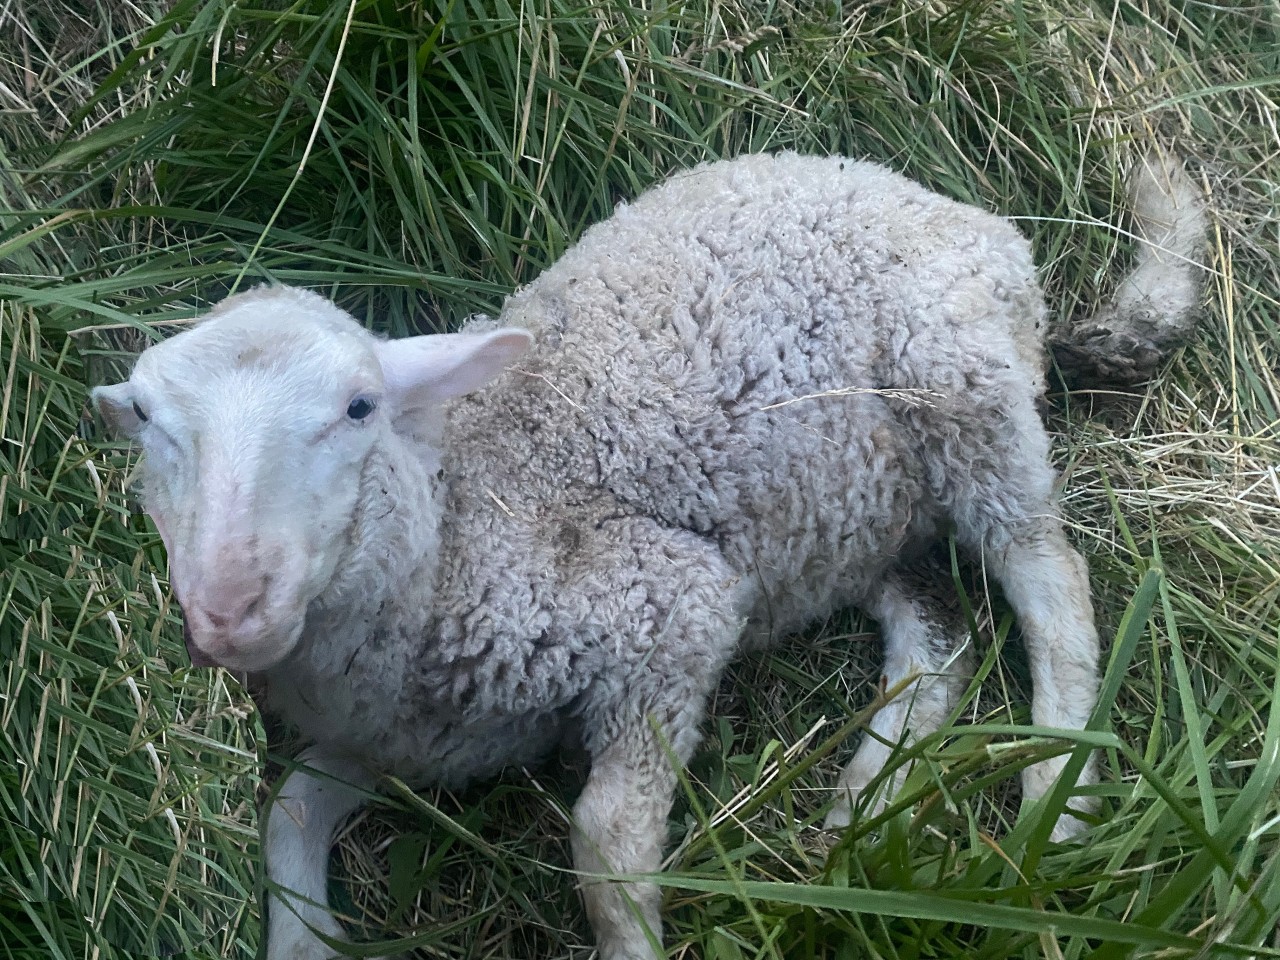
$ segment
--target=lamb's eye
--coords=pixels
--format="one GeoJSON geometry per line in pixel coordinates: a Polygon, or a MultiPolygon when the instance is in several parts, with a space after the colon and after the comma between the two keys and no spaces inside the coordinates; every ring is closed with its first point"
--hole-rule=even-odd
{"type": "Polygon", "coordinates": [[[375,410],[376,406],[373,400],[361,396],[352,400],[347,410],[347,416],[352,420],[358,421],[366,419],[375,410]]]}
{"type": "Polygon", "coordinates": [[[132,404],[132,408],[135,415],[141,422],[146,422],[150,419],[144,412],[136,400],[132,404]]]}

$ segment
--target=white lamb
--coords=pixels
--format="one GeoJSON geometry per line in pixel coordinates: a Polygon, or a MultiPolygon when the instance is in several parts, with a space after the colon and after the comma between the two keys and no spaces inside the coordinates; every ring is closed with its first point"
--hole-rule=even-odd
{"type": "MultiPolygon", "coordinates": [[[[1001,586],[1023,627],[1035,685],[1033,721],[1047,727],[1081,729],[1094,708],[1098,652],[1085,565],[1063,534],[1037,401],[1043,389],[1045,316],[1027,241],[1003,219],[942,198],[872,163],[783,154],[702,165],[655,188],[590,231],[551,270],[507,301],[500,328],[481,320],[458,334],[380,341],[326,299],[298,289],[264,287],[226,300],[195,327],[145,351],[128,382],[94,391],[104,418],[145,447],[145,502],[169,551],[171,582],[184,608],[192,660],[247,672],[266,682],[266,703],[312,742],[281,787],[266,828],[266,868],[283,893],[269,903],[269,958],[299,960],[331,955],[318,935],[342,936],[326,905],[326,869],[333,833],[385,771],[419,784],[456,784],[532,760],[566,737],[580,738],[594,762],[574,812],[573,855],[602,959],[652,960],[661,935],[657,887],[598,878],[657,870],[676,777],[667,757],[686,761],[697,740],[705,703],[727,662],[747,642],[773,640],[851,604],[869,611],[885,632],[887,682],[933,673],[875,718],[885,742],[937,729],[966,679],[954,644],[902,571],[947,527],[1001,586]]],[[[831,823],[840,824],[891,751],[869,737],[845,773],[831,823]]],[[[1026,770],[1025,794],[1042,798],[1066,762],[1063,757],[1026,770]]],[[[1068,838],[1085,824],[1064,813],[1054,835],[1068,838]]]]}

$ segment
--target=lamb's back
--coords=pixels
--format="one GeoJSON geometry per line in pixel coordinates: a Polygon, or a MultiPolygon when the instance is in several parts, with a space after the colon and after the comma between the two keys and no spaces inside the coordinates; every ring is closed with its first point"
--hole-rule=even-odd
{"type": "Polygon", "coordinates": [[[597,225],[540,278],[508,299],[501,321],[534,331],[538,345],[500,387],[466,399],[454,413],[455,440],[475,469],[530,509],[561,508],[564,502],[607,495],[618,510],[647,515],[715,541],[741,575],[757,578],[769,594],[774,627],[787,629],[837,603],[854,600],[878,567],[929,531],[936,516],[918,453],[921,440],[902,412],[913,402],[962,405],[966,416],[1001,405],[1001,393],[1041,391],[1042,308],[1026,241],[1003,219],[943,198],[875,164],[783,154],[705,165],[674,177],[597,225]]]}

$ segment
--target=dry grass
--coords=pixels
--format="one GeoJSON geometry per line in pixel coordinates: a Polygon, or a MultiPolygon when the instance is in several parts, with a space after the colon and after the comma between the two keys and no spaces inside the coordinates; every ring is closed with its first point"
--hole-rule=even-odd
{"type": "MultiPolygon", "coordinates": [[[[1027,718],[1026,666],[1005,608],[968,580],[982,668],[952,732],[923,744],[902,804],[835,841],[814,828],[847,745],[835,734],[869,702],[879,663],[876,639],[853,613],[780,650],[744,659],[726,680],[673,820],[668,936],[673,957],[1280,957],[1277,654],[1280,578],[1280,354],[1276,12],[1263,4],[958,0],[864,5],[710,2],[656,10],[613,3],[291,5],[182,0],[172,7],[101,0],[91,7],[12,0],[0,8],[0,405],[0,956],[19,957],[245,956],[254,947],[256,728],[243,693],[223,675],[188,670],[164,585],[165,561],[150,526],[125,508],[126,451],[82,439],[85,388],[122,361],[79,331],[92,326],[125,352],[239,283],[267,277],[317,286],[380,328],[403,333],[493,308],[624,196],[697,159],[783,145],[872,156],[949,194],[1015,216],[1035,243],[1052,301],[1065,319],[1086,315],[1121,274],[1131,247],[1115,221],[1125,171],[1152,138],[1175,143],[1208,193],[1213,226],[1204,320],[1193,343],[1142,389],[1055,393],[1050,410],[1069,519],[1090,559],[1101,626],[1115,640],[1103,721],[1105,816],[1083,846],[1049,847],[1035,818],[1017,818],[1016,768],[1062,746],[1007,727],[1027,718]]],[[[371,937],[402,932],[428,957],[588,957],[587,932],[567,872],[566,818],[584,763],[567,756],[462,794],[401,794],[348,829],[335,862],[335,897],[371,937]]]]}

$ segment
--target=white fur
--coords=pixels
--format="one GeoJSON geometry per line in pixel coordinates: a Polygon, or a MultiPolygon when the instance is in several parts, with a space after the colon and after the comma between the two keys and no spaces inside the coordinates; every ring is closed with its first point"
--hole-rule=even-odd
{"type": "MultiPolygon", "coordinates": [[[[454,336],[381,342],[322,297],[289,288],[260,289],[227,300],[197,327],[145,352],[129,382],[95,392],[104,415],[146,448],[146,503],[170,551],[172,584],[187,609],[188,644],[196,658],[260,675],[267,708],[297,726],[314,743],[269,813],[266,859],[272,881],[296,894],[270,904],[270,960],[309,960],[329,952],[309,929],[338,933],[325,904],[324,864],[334,832],[359,799],[324,774],[368,784],[374,770],[417,782],[454,784],[533,759],[570,735],[590,751],[594,765],[576,809],[572,851],[604,960],[650,960],[661,935],[656,887],[601,878],[657,869],[678,764],[692,753],[707,696],[742,641],[771,642],[840,607],[858,603],[883,622],[889,683],[924,676],[881,714],[845,775],[832,823],[843,823],[896,744],[937,728],[967,676],[960,632],[937,616],[907,572],[945,523],[1003,587],[1022,624],[1034,674],[1036,723],[1079,730],[1095,702],[1097,649],[1084,563],[1063,535],[1037,399],[1043,388],[1044,312],[1027,242],[1004,220],[944,199],[874,164],[782,154],[700,166],[659,186],[593,229],[540,279],[508,300],[499,330],[483,321],[454,336]]],[[[1063,764],[1034,766],[1023,781],[1029,798],[1043,797],[1063,764]]],[[[1055,834],[1065,838],[1084,825],[1065,814],[1055,834]]]]}

